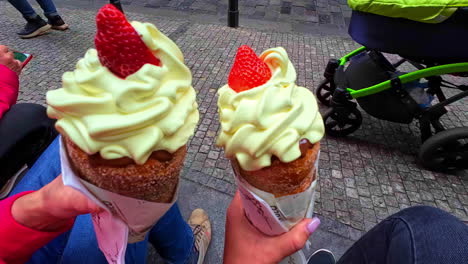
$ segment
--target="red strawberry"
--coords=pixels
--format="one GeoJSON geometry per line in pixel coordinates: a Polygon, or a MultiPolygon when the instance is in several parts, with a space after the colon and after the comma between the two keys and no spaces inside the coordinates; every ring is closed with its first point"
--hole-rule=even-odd
{"type": "Polygon", "coordinates": [[[237,92],[241,92],[253,88],[257,87],[267,82],[271,77],[271,71],[265,62],[259,59],[255,53],[248,45],[243,45],[238,49],[235,60],[228,79],[228,84],[230,88],[237,92]]]}
{"type": "Polygon", "coordinates": [[[101,63],[105,66],[112,72],[121,78],[125,78],[139,70],[144,64],[149,63],[157,66],[161,65],[160,60],[156,58],[142,40],[138,33],[127,20],[124,14],[111,4],[105,4],[99,11],[96,17],[97,31],[95,39],[95,44],[98,54],[101,63]]]}

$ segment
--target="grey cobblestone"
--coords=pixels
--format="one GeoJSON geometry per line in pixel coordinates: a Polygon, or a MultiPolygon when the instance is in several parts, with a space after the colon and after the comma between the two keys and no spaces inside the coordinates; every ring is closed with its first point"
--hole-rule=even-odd
{"type": "MultiPolygon", "coordinates": [[[[315,210],[320,215],[337,221],[334,232],[355,239],[364,231],[370,229],[381,219],[413,204],[424,204],[436,206],[466,220],[468,212],[468,181],[464,172],[454,175],[432,172],[422,169],[415,162],[415,155],[419,147],[419,133],[415,124],[399,125],[375,119],[363,112],[363,125],[352,137],[341,139],[325,137],[322,141],[319,165],[319,193],[315,210]]],[[[153,22],[167,35],[173,36],[184,54],[186,63],[193,73],[193,85],[196,90],[201,117],[197,132],[188,145],[183,178],[232,195],[236,190],[233,171],[222,150],[214,144],[219,129],[216,90],[225,84],[237,47],[243,44],[251,45],[258,53],[270,47],[281,46],[286,48],[298,74],[297,83],[312,90],[321,81],[324,68],[330,56],[337,58],[359,46],[348,37],[333,35],[300,34],[263,31],[246,28],[232,29],[216,24],[191,23],[179,18],[172,19],[149,14],[127,12],[130,19],[153,22]],[[183,33],[177,33],[185,27],[183,33]]],[[[93,45],[95,11],[61,8],[60,12],[72,28],[67,32],[53,32],[32,40],[20,40],[14,34],[24,23],[17,13],[5,1],[0,1],[0,25],[2,29],[0,43],[8,45],[15,49],[31,52],[36,56],[22,73],[19,101],[45,104],[45,91],[60,88],[62,72],[74,69],[76,61],[93,45]]],[[[456,103],[443,122],[458,124],[467,118],[466,109],[456,103]]],[[[318,18],[322,9],[317,5],[305,7],[304,14],[315,11],[318,18]]],[[[177,10],[181,2],[153,1],[154,5],[174,5],[177,10]]],[[[193,1],[197,8],[204,8],[200,1],[193,1]]],[[[291,12],[302,13],[302,9],[293,7],[291,12]]],[[[321,6],[332,2],[322,1],[321,6]]],[[[205,11],[213,11],[208,6],[205,11]]],[[[268,14],[268,3],[265,8],[268,14]]],[[[321,111],[326,110],[320,105],[321,111]]]]}

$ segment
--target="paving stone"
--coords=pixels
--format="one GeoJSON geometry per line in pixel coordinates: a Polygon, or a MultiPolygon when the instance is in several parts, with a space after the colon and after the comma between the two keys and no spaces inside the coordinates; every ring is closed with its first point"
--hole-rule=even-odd
{"type": "Polygon", "coordinates": [[[422,200],[427,201],[433,201],[434,199],[434,197],[432,193],[425,191],[421,191],[423,190],[419,191],[420,196],[422,200]]]}
{"type": "Polygon", "coordinates": [[[416,185],[411,181],[403,181],[403,184],[406,190],[409,191],[417,191],[416,185]]]}
{"type": "Polygon", "coordinates": [[[386,196],[383,197],[386,205],[389,206],[398,207],[398,202],[395,196],[384,195],[386,196]]]}
{"type": "Polygon", "coordinates": [[[332,183],[334,187],[341,189],[344,189],[345,188],[344,181],[341,179],[332,179],[332,183]]]}
{"type": "Polygon", "coordinates": [[[356,188],[355,180],[352,178],[344,178],[345,186],[348,187],[352,188],[356,188]]]}
{"type": "Polygon", "coordinates": [[[200,145],[199,152],[201,153],[205,153],[205,154],[209,152],[210,148],[210,146],[208,145],[202,145],[201,147],[200,145]]]}
{"type": "Polygon", "coordinates": [[[459,209],[455,209],[453,212],[453,214],[461,220],[466,222],[468,221],[468,217],[464,210],[459,209]]]}
{"type": "Polygon", "coordinates": [[[350,224],[349,213],[346,211],[344,211],[336,210],[336,218],[342,223],[350,225],[348,224],[350,224]]]}
{"type": "Polygon", "coordinates": [[[348,211],[347,205],[345,200],[343,200],[335,199],[335,208],[338,210],[344,211],[348,211]]]}
{"type": "MultiPolygon", "coordinates": [[[[354,228],[349,228],[350,239],[354,241],[355,241],[362,237],[363,233],[363,232],[354,228]]],[[[360,228],[358,229],[363,229],[361,228],[360,228]]]]}
{"type": "Polygon", "coordinates": [[[365,219],[364,222],[364,231],[368,232],[369,231],[377,224],[376,222],[372,222],[365,219]]]}
{"type": "Polygon", "coordinates": [[[401,208],[401,204],[406,204],[407,206],[410,202],[407,195],[404,193],[395,193],[396,198],[401,208]]]}
{"type": "Polygon", "coordinates": [[[391,182],[402,182],[402,180],[399,174],[394,172],[390,172],[389,174],[389,178],[391,182]]]}
{"type": "Polygon", "coordinates": [[[371,197],[374,207],[383,207],[387,206],[385,204],[384,198],[380,196],[372,195],[371,196],[371,197]]]}
{"type": "Polygon", "coordinates": [[[343,199],[343,200],[347,198],[345,195],[345,190],[342,188],[333,188],[334,197],[338,199],[343,199]]]}
{"type": "MultiPolygon", "coordinates": [[[[297,83],[313,90],[323,78],[322,74],[329,57],[339,58],[359,46],[348,37],[326,31],[314,32],[305,30],[339,26],[340,14],[336,15],[339,5],[345,22],[350,17],[345,4],[334,0],[308,1],[240,1],[240,6],[245,15],[255,15],[250,26],[246,20],[241,20],[242,28],[232,29],[225,27],[226,1],[211,1],[153,0],[150,12],[133,12],[132,6],[136,7],[139,1],[128,1],[124,8],[128,8],[127,16],[131,19],[154,22],[162,32],[171,37],[181,49],[193,76],[193,85],[197,92],[200,115],[200,121],[195,134],[189,142],[182,177],[196,183],[232,195],[236,190],[234,177],[229,160],[225,159],[223,150],[214,145],[220,127],[217,112],[217,89],[225,84],[238,46],[249,43],[258,54],[269,47],[284,46],[297,71],[297,83]],[[291,14],[280,17],[281,5],[290,2],[291,14]],[[205,22],[213,9],[220,13],[215,22],[205,22]],[[267,28],[256,28],[260,20],[266,20],[270,16],[267,28]],[[297,27],[290,31],[286,28],[303,23],[304,32],[297,27]],[[177,15],[164,14],[169,10],[177,15]],[[278,22],[287,30],[280,29],[278,22]]],[[[317,203],[314,211],[342,223],[339,231],[349,234],[349,230],[359,230],[352,236],[357,237],[360,232],[370,228],[385,216],[414,204],[425,204],[439,207],[460,217],[466,216],[468,209],[468,178],[462,173],[455,175],[431,172],[420,168],[415,162],[415,154],[419,149],[419,132],[416,124],[402,125],[375,119],[363,111],[363,126],[349,138],[333,138],[325,137],[322,142],[317,203]]],[[[72,30],[65,32],[54,31],[34,39],[34,45],[28,40],[20,40],[15,33],[24,22],[14,9],[4,1],[0,1],[0,24],[2,31],[0,42],[21,50],[27,50],[34,54],[40,54],[25,68],[21,78],[19,102],[31,102],[44,104],[46,91],[61,87],[61,76],[63,72],[74,68],[77,61],[89,47],[93,46],[95,11],[75,8],[78,3],[93,4],[87,0],[77,0],[67,6],[59,6],[60,12],[72,26],[72,30]]],[[[466,108],[456,101],[442,121],[449,128],[466,122],[466,108]]],[[[322,113],[327,109],[320,105],[322,113]]],[[[140,3],[141,9],[147,9],[140,3]]]]}
{"type": "Polygon", "coordinates": [[[356,184],[359,186],[367,186],[370,184],[368,184],[366,179],[367,178],[358,176],[354,179],[356,180],[356,184]]]}
{"type": "Polygon", "coordinates": [[[338,170],[332,170],[332,177],[340,179],[344,178],[343,177],[342,172],[338,170]]]}
{"type": "Polygon", "coordinates": [[[460,201],[463,205],[468,205],[468,195],[464,195],[458,194],[457,196],[460,201]]]}
{"type": "Polygon", "coordinates": [[[442,190],[440,189],[430,189],[430,193],[432,194],[435,199],[444,200],[446,200],[446,198],[442,190]]]}
{"type": "Polygon", "coordinates": [[[326,211],[333,212],[335,211],[335,207],[333,201],[327,200],[323,200],[322,203],[322,209],[326,211]]]}
{"type": "Polygon", "coordinates": [[[445,196],[448,197],[455,197],[457,194],[451,187],[443,186],[442,185],[442,190],[445,196]]]}
{"type": "Polygon", "coordinates": [[[408,204],[399,204],[400,206],[400,210],[402,210],[410,207],[410,205],[408,204]]]}
{"type": "Polygon", "coordinates": [[[376,216],[378,221],[381,221],[389,216],[389,215],[388,211],[386,207],[377,207],[375,208],[376,216]]]}
{"type": "Polygon", "coordinates": [[[375,207],[374,206],[373,202],[371,198],[363,197],[358,198],[360,199],[361,204],[363,208],[367,208],[371,209],[375,207]]]}
{"type": "Polygon", "coordinates": [[[386,195],[392,195],[393,193],[393,188],[391,186],[387,185],[382,185],[380,186],[383,194],[386,195]]]}
{"type": "Polygon", "coordinates": [[[459,200],[456,198],[455,198],[449,197],[451,198],[447,198],[447,201],[451,208],[462,209],[463,209],[463,207],[459,200]]]}
{"type": "Polygon", "coordinates": [[[357,189],[359,195],[362,196],[366,197],[370,197],[371,194],[370,193],[369,188],[361,186],[358,186],[357,189]]]}
{"type": "Polygon", "coordinates": [[[355,198],[359,198],[359,197],[358,193],[356,189],[347,187],[346,190],[346,194],[348,197],[355,198]]]}
{"type": "Polygon", "coordinates": [[[436,203],[432,201],[427,201],[423,200],[422,203],[424,205],[435,207],[437,207],[436,203]]]}
{"type": "Polygon", "coordinates": [[[216,160],[216,158],[217,160],[219,156],[219,152],[215,151],[210,151],[208,154],[208,158],[216,160]]]}
{"type": "Polygon", "coordinates": [[[348,211],[350,212],[350,220],[353,221],[362,222],[364,218],[364,214],[359,210],[352,210],[348,211]]]}
{"type": "Polygon", "coordinates": [[[437,207],[448,212],[451,212],[452,210],[448,203],[445,201],[437,200],[436,201],[435,200],[437,207]]]}
{"type": "Polygon", "coordinates": [[[394,191],[402,193],[405,193],[405,189],[402,183],[396,182],[391,182],[392,187],[394,191]]]}
{"type": "Polygon", "coordinates": [[[422,202],[420,194],[416,192],[412,192],[408,191],[407,194],[410,201],[413,202],[421,203],[422,202]]]}
{"type": "Polygon", "coordinates": [[[383,194],[380,186],[376,185],[373,185],[369,187],[369,188],[371,195],[376,195],[381,196],[383,194]]]}
{"type": "Polygon", "coordinates": [[[389,216],[399,212],[400,210],[400,208],[398,207],[387,206],[388,212],[388,214],[389,216]]]}

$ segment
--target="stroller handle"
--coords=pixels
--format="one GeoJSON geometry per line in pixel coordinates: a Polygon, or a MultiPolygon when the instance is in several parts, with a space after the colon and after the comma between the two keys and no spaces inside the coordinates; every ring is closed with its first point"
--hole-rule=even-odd
{"type": "MultiPolygon", "coordinates": [[[[438,76],[451,73],[468,72],[468,63],[455,63],[453,64],[449,64],[431,67],[414,72],[412,72],[396,77],[400,79],[401,84],[403,84],[424,78],[432,76],[438,76]]],[[[347,90],[350,94],[352,98],[358,98],[374,94],[388,89],[392,86],[391,84],[392,80],[387,80],[387,81],[359,90],[354,90],[348,87],[347,90]]]]}
{"type": "MultiPolygon", "coordinates": [[[[368,96],[389,89],[392,85],[392,80],[388,80],[372,86],[360,90],[356,90],[349,88],[345,88],[346,84],[344,71],[344,67],[347,62],[353,57],[369,49],[363,46],[351,52],[340,58],[338,67],[336,70],[335,80],[337,81],[336,85],[340,88],[346,89],[346,90],[352,98],[358,98],[368,96]]],[[[419,70],[419,71],[407,73],[396,77],[400,79],[401,84],[403,84],[414,81],[419,79],[437,75],[441,75],[453,73],[468,72],[468,63],[452,63],[454,64],[449,64],[431,67],[419,70]]]]}

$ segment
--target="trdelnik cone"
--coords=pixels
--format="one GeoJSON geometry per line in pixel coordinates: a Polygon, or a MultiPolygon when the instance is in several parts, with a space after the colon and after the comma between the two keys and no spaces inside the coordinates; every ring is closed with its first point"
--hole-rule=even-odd
{"type": "MultiPolygon", "coordinates": [[[[280,47],[266,50],[258,57],[250,47],[244,45],[239,48],[227,84],[218,90],[218,109],[221,126],[221,130],[217,140],[217,145],[224,148],[225,156],[231,160],[246,215],[256,228],[267,235],[274,236],[286,232],[303,219],[312,217],[318,176],[318,163],[320,151],[320,141],[324,134],[324,126],[315,97],[308,89],[296,85],[296,72],[285,50],[280,47]]],[[[306,263],[304,254],[300,251],[285,259],[280,263],[306,263]]]]}
{"type": "Polygon", "coordinates": [[[97,30],[95,41],[96,49],[89,49],[83,58],[79,60],[74,71],[65,73],[62,78],[63,88],[47,92],[48,116],[57,119],[56,128],[61,134],[61,153],[62,171],[65,184],[76,188],[107,210],[92,217],[99,245],[110,263],[123,263],[126,244],[143,240],[146,233],[172,205],[176,199],[180,173],[182,169],[189,137],[193,135],[199,116],[195,92],[190,71],[184,63],[183,55],[177,45],[159,31],[153,24],[134,21],[129,23],[124,14],[109,4],[101,8],[96,16],[97,30]]]}

